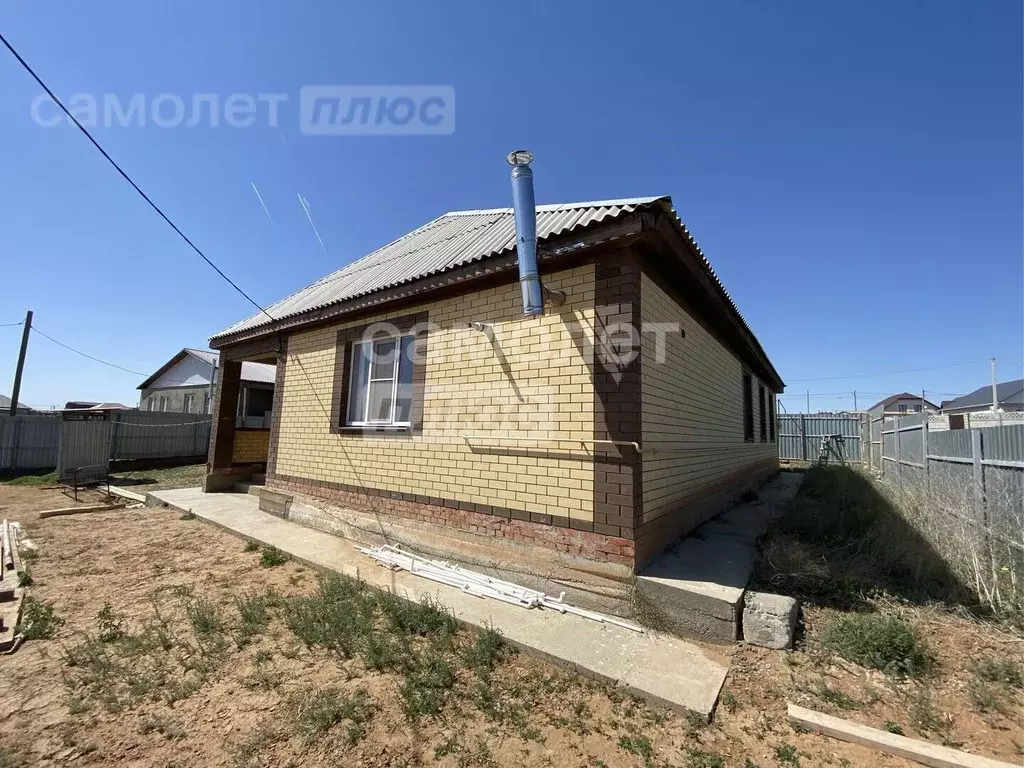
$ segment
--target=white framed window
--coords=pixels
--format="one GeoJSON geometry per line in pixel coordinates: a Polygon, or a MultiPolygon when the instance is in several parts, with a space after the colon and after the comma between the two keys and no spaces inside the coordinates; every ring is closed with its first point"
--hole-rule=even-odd
{"type": "Polygon", "coordinates": [[[159,400],[159,411],[164,412],[167,410],[167,399],[165,396],[161,396],[159,400]]]}
{"type": "Polygon", "coordinates": [[[193,394],[187,394],[183,396],[183,413],[191,413],[193,409],[195,397],[193,394]]]}
{"type": "Polygon", "coordinates": [[[907,405],[905,404],[899,404],[898,407],[898,411],[901,413],[906,413],[907,411],[907,405]]]}
{"type": "Polygon", "coordinates": [[[150,397],[147,402],[147,410],[151,412],[155,410],[156,398],[154,397],[150,397]]]}
{"type": "Polygon", "coordinates": [[[377,426],[384,425],[407,426],[411,424],[413,390],[413,351],[414,335],[382,337],[352,344],[348,385],[348,398],[345,423],[350,426],[377,426]]]}
{"type": "Polygon", "coordinates": [[[204,395],[204,402],[203,413],[207,414],[211,414],[211,401],[209,393],[204,395]]]}

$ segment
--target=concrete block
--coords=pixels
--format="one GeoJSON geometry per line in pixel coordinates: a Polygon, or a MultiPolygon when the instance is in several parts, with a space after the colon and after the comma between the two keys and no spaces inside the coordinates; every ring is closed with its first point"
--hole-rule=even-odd
{"type": "Polygon", "coordinates": [[[798,617],[799,603],[793,598],[777,595],[749,591],[745,593],[742,626],[744,641],[750,644],[778,650],[789,648],[792,644],[798,617]]]}
{"type": "Polygon", "coordinates": [[[671,632],[721,642],[732,642],[738,639],[744,589],[752,571],[755,554],[753,547],[735,539],[723,537],[709,540],[693,538],[687,539],[654,560],[637,578],[637,587],[641,596],[658,609],[660,618],[671,632]]]}
{"type": "Polygon", "coordinates": [[[281,518],[287,518],[293,499],[291,495],[286,494],[261,488],[258,493],[260,510],[271,514],[281,518]]]}

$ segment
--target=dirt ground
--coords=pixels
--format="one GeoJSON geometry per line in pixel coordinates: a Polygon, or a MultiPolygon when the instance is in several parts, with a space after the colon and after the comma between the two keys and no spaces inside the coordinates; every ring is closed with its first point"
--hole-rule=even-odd
{"type": "MultiPolygon", "coordinates": [[[[464,660],[447,682],[441,660],[423,665],[417,679],[366,657],[301,642],[287,606],[317,590],[318,574],[292,562],[270,566],[276,558],[245,548],[242,541],[213,527],[164,509],[142,509],[37,519],[38,510],[71,505],[59,491],[0,485],[0,516],[22,522],[40,550],[32,567],[32,599],[52,606],[59,623],[51,638],[27,640],[14,654],[0,658],[0,766],[419,766],[686,766],[690,768],[773,766],[904,766],[910,763],[790,727],[784,714],[787,700],[878,727],[890,720],[905,732],[1019,764],[1024,702],[1018,689],[998,690],[989,713],[971,707],[967,661],[986,656],[1021,658],[1019,639],[949,613],[913,613],[936,651],[941,672],[930,684],[927,703],[919,685],[890,681],[878,673],[804,651],[782,653],[742,646],[714,651],[733,653],[733,667],[712,724],[646,705],[525,654],[474,653],[486,644],[462,630],[445,646],[450,659],[464,660]]],[[[805,619],[809,638],[829,611],[809,608],[805,619]]],[[[429,633],[404,641],[433,653],[429,633]]],[[[303,632],[324,631],[308,621],[303,632]]]]}

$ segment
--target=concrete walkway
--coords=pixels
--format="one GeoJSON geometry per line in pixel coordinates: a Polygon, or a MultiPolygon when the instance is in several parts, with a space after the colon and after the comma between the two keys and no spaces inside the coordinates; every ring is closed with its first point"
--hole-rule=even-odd
{"type": "Polygon", "coordinates": [[[713,642],[733,642],[739,639],[746,586],[755,566],[758,539],[765,534],[768,525],[785,511],[803,481],[803,473],[781,472],[759,489],[757,500],[742,504],[703,524],[676,545],[660,555],[638,576],[637,587],[640,593],[659,613],[658,620],[675,633],[713,642]]]}
{"type": "Polygon", "coordinates": [[[586,676],[620,686],[636,696],[680,710],[690,710],[709,718],[728,671],[728,659],[713,658],[700,647],[673,636],[648,631],[642,634],[574,616],[535,609],[526,609],[489,599],[471,597],[458,590],[400,571],[389,571],[354,549],[354,542],[296,524],[260,511],[255,495],[224,493],[206,494],[197,488],[149,492],[149,504],[163,504],[185,511],[243,537],[274,546],[314,568],[326,569],[361,579],[368,584],[419,602],[426,594],[447,607],[460,621],[480,627],[492,624],[506,640],[525,651],[574,668],[586,676]]]}

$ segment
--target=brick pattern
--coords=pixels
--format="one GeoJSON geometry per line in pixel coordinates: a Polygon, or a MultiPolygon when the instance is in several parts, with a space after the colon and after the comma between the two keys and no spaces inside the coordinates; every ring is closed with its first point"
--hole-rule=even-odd
{"type": "MultiPolygon", "coordinates": [[[[599,257],[595,266],[595,310],[597,319],[594,379],[594,439],[641,443],[641,356],[635,346],[635,339],[626,331],[639,327],[641,295],[639,259],[627,250],[618,250],[599,257]]],[[[594,531],[632,540],[643,501],[643,492],[641,455],[631,446],[614,446],[595,451],[594,531]]]]}
{"type": "MultiPolygon", "coordinates": [[[[642,470],[644,494],[637,538],[657,534],[658,545],[671,543],[670,536],[684,535],[719,510],[727,501],[723,495],[735,495],[760,481],[777,466],[777,445],[766,441],[744,442],[742,387],[743,366],[738,358],[714,336],[680,297],[669,295],[659,280],[645,271],[641,279],[641,318],[644,322],[679,323],[683,333],[666,335],[663,362],[657,362],[656,337],[652,334],[642,334],[642,356],[644,360],[641,381],[645,456],[642,470]]],[[[760,381],[753,375],[755,425],[759,419],[756,391],[760,381]]],[[[646,542],[643,551],[657,546],[646,542]]]]}
{"type": "Polygon", "coordinates": [[[268,454],[271,429],[236,428],[234,434],[232,460],[232,464],[266,464],[268,460],[268,454]]]}
{"type": "Polygon", "coordinates": [[[208,473],[231,470],[238,398],[241,385],[241,361],[222,360],[216,378],[209,454],[208,459],[208,473]]]}
{"type": "Polygon", "coordinates": [[[275,474],[512,510],[538,524],[564,523],[581,530],[593,527],[594,481],[593,447],[578,441],[594,438],[594,397],[591,371],[594,318],[594,266],[586,264],[545,275],[546,286],[567,293],[566,302],[540,318],[524,319],[521,314],[519,285],[516,281],[370,318],[374,320],[391,320],[409,315],[411,311],[426,312],[432,327],[427,337],[422,431],[395,436],[339,434],[330,427],[338,404],[332,401],[336,374],[346,375],[344,357],[338,359],[338,331],[368,323],[367,319],[290,334],[276,418],[275,474]],[[474,321],[487,324],[488,334],[468,327],[474,321]]]}
{"type": "Polygon", "coordinates": [[[449,499],[439,499],[347,486],[343,484],[279,475],[267,476],[267,486],[275,490],[304,495],[338,506],[362,512],[387,514],[392,517],[418,521],[485,536],[492,539],[531,544],[574,556],[631,566],[634,562],[633,541],[557,525],[500,516],[491,511],[476,511],[449,499]]]}
{"type": "Polygon", "coordinates": [[[284,384],[287,361],[287,336],[281,342],[281,351],[277,357],[275,376],[275,386],[272,407],[273,416],[268,446],[267,473],[271,474],[275,472],[277,449],[279,438],[280,416],[281,408],[284,391],[284,384]]]}

